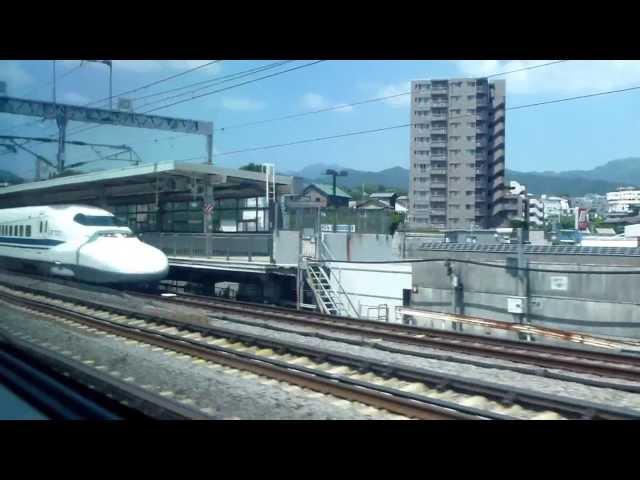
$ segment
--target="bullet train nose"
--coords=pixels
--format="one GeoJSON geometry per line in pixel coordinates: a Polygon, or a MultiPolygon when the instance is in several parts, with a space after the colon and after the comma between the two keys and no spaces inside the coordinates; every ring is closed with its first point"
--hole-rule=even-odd
{"type": "Polygon", "coordinates": [[[169,269],[168,259],[162,251],[135,238],[102,238],[84,245],[79,252],[78,265],[101,272],[108,277],[113,277],[113,281],[154,281],[163,279],[167,276],[169,269]]]}

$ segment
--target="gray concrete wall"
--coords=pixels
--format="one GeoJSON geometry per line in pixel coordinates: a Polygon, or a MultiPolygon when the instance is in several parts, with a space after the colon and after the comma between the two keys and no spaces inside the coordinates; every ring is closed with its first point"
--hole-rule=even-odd
{"type": "MultiPolygon", "coordinates": [[[[467,315],[503,321],[526,322],[536,325],[597,334],[635,338],[640,338],[640,274],[610,274],[624,270],[640,271],[640,258],[633,257],[598,255],[529,255],[529,268],[548,270],[563,270],[567,273],[530,272],[518,274],[505,266],[508,258],[516,260],[513,254],[496,253],[450,252],[425,252],[425,258],[451,258],[453,270],[459,276],[462,287],[458,293],[456,311],[467,315]],[[528,313],[524,316],[507,312],[508,297],[525,296],[528,313]],[[458,263],[454,260],[471,260],[479,262],[489,262],[499,267],[458,263]]],[[[453,313],[454,308],[451,283],[443,262],[414,264],[412,283],[417,292],[412,294],[412,306],[438,312],[453,313]]]]}
{"type": "Polygon", "coordinates": [[[273,238],[274,260],[276,264],[285,265],[297,265],[299,260],[300,234],[298,230],[279,230],[273,233],[273,238]]]}
{"type": "Polygon", "coordinates": [[[394,237],[390,235],[376,234],[357,234],[335,233],[323,233],[324,242],[325,242],[333,254],[334,260],[365,261],[373,261],[396,260],[401,258],[400,245],[398,242],[394,242],[394,237]]]}

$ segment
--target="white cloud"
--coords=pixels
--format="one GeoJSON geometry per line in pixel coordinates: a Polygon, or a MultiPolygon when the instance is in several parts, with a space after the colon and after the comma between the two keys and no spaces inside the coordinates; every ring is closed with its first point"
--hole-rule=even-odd
{"type": "Polygon", "coordinates": [[[7,88],[9,95],[17,95],[26,88],[34,84],[34,78],[16,62],[12,61],[0,61],[0,81],[3,81],[7,83],[7,88]]]}
{"type": "Polygon", "coordinates": [[[73,92],[69,92],[62,95],[61,99],[63,103],[83,105],[89,103],[90,99],[83,95],[73,92]]]}
{"type": "MultiPolygon", "coordinates": [[[[338,107],[342,104],[336,103],[331,101],[325,97],[319,94],[313,93],[307,93],[301,98],[301,103],[304,108],[312,110],[317,110],[336,107],[338,107]]],[[[345,106],[341,108],[336,108],[336,112],[349,112],[353,110],[353,106],[345,106]]]]}
{"type": "MultiPolygon", "coordinates": [[[[572,60],[562,63],[510,74],[503,77],[506,81],[508,94],[564,94],[573,95],[640,85],[640,61],[635,60],[631,61],[572,60]]],[[[462,76],[486,76],[551,62],[551,60],[525,60],[499,61],[491,60],[475,61],[456,61],[456,66],[462,76]]]]}
{"type": "Polygon", "coordinates": [[[407,108],[410,104],[410,95],[401,95],[411,90],[411,85],[410,81],[406,81],[393,84],[388,84],[380,88],[375,97],[381,97],[394,96],[396,97],[383,100],[383,103],[395,108],[407,108]]]}
{"type": "Polygon", "coordinates": [[[234,111],[251,111],[260,110],[266,107],[265,103],[261,101],[258,101],[247,98],[234,98],[228,97],[222,99],[222,104],[223,108],[234,111]]]}

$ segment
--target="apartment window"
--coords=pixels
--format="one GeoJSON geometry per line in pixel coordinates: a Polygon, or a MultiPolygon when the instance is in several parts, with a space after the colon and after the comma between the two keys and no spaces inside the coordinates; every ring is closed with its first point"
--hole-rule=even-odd
{"type": "Polygon", "coordinates": [[[449,193],[451,197],[456,197],[458,196],[460,192],[458,191],[450,191],[449,193]]]}
{"type": "Polygon", "coordinates": [[[465,177],[465,180],[469,182],[473,182],[475,179],[475,177],[465,177]]]}
{"type": "Polygon", "coordinates": [[[468,197],[469,196],[473,195],[474,192],[472,191],[465,191],[465,193],[468,197]]]}
{"type": "Polygon", "coordinates": [[[460,126],[460,122],[452,122],[451,121],[450,126],[456,128],[454,127],[458,127],[460,126]]]}
{"type": "Polygon", "coordinates": [[[466,149],[465,151],[469,154],[473,154],[475,153],[475,149],[466,149]]]}
{"type": "MultiPolygon", "coordinates": [[[[460,153],[462,151],[459,149],[452,149],[451,148],[450,153],[456,155],[460,153]]],[[[459,138],[458,136],[457,138],[459,138]]]]}
{"type": "Polygon", "coordinates": [[[459,181],[460,179],[460,177],[453,176],[449,178],[451,179],[450,180],[453,182],[459,181]]]}
{"type": "Polygon", "coordinates": [[[465,206],[466,210],[471,210],[473,207],[474,206],[470,204],[466,204],[465,206]]]}
{"type": "Polygon", "coordinates": [[[452,114],[458,115],[462,113],[462,110],[460,109],[452,109],[450,110],[452,114]]]}
{"type": "Polygon", "coordinates": [[[450,166],[454,169],[458,169],[460,167],[460,163],[450,163],[450,166]]]}
{"type": "Polygon", "coordinates": [[[476,82],[474,81],[468,81],[467,84],[469,86],[475,87],[476,86],[476,82]]]}

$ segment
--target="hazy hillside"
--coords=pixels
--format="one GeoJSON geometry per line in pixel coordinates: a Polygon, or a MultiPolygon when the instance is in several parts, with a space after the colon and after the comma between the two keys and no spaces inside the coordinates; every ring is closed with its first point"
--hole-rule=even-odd
{"type": "MultiPolygon", "coordinates": [[[[579,196],[589,193],[596,193],[603,194],[622,186],[640,186],[640,157],[631,157],[610,161],[603,165],[590,170],[579,170],[559,172],[523,172],[511,170],[506,170],[506,181],[515,180],[527,186],[529,192],[537,195],[542,194],[562,194],[572,196],[579,196]]],[[[350,188],[360,187],[363,183],[373,185],[383,185],[388,188],[393,188],[407,191],[409,187],[409,170],[399,166],[377,172],[363,171],[342,167],[335,165],[314,164],[306,167],[299,171],[286,173],[303,177],[308,181],[316,181],[330,184],[331,177],[322,174],[329,168],[348,171],[348,176],[338,178],[338,184],[350,188]]]]}

